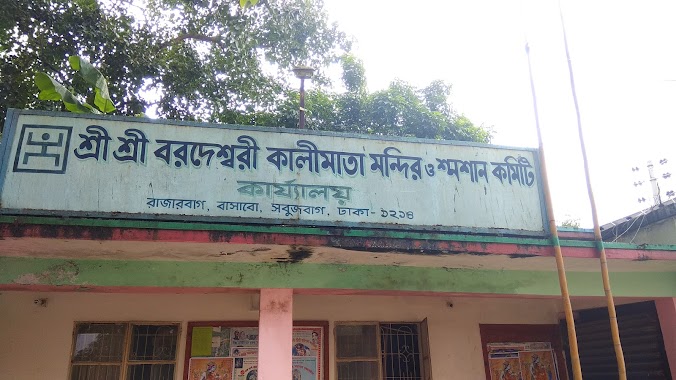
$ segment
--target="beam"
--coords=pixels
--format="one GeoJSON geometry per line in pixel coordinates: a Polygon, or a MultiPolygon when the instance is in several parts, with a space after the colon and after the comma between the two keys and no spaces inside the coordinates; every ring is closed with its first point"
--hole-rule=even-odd
{"type": "MultiPolygon", "coordinates": [[[[403,231],[361,230],[336,229],[338,228],[217,225],[202,223],[191,223],[105,220],[72,220],[55,218],[21,217],[0,216],[0,249],[10,249],[15,240],[45,239],[67,241],[129,242],[156,243],[184,243],[293,245],[315,247],[329,247],[361,251],[414,253],[429,255],[467,253],[484,255],[555,256],[548,239],[460,234],[423,233],[403,231]]],[[[621,243],[607,243],[606,248],[609,259],[628,260],[676,260],[676,246],[638,246],[621,243]]],[[[582,240],[561,240],[563,256],[577,258],[597,258],[594,242],[582,240]]]]}
{"type": "MultiPolygon", "coordinates": [[[[370,265],[292,263],[189,262],[167,261],[59,259],[16,257],[0,257],[0,290],[28,290],[47,287],[79,287],[85,290],[89,287],[113,289],[119,287],[130,289],[147,287],[180,289],[207,288],[257,289],[264,288],[283,288],[323,290],[328,292],[337,289],[382,291],[445,292],[476,294],[555,296],[559,294],[558,278],[555,271],[498,270],[370,265]]],[[[617,287],[615,294],[624,297],[676,297],[676,272],[617,272],[611,274],[617,287]]],[[[603,296],[603,287],[596,272],[570,272],[569,277],[571,296],[603,296]]]]}

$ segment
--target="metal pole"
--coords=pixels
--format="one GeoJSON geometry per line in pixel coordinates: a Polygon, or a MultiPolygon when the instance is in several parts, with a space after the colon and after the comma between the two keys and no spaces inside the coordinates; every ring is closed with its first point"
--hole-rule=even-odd
{"type": "Polygon", "coordinates": [[[544,147],[541,133],[537,103],[533,78],[528,44],[526,44],[526,50],[533,103],[536,127],[538,139],[540,163],[543,187],[546,204],[546,210],[548,215],[549,225],[556,261],[561,294],[563,300],[571,357],[571,361],[574,380],[582,380],[582,375],[578,349],[576,332],[573,313],[571,304],[563,258],[554,213],[545,161],[544,147]]]}
{"type": "Polygon", "coordinates": [[[299,129],[304,129],[305,127],[305,100],[304,79],[306,78],[300,78],[301,82],[300,89],[300,100],[299,121],[299,129]]]}
{"type": "Polygon", "coordinates": [[[656,206],[662,203],[661,200],[659,187],[657,182],[657,178],[654,175],[654,169],[653,171],[654,166],[652,163],[652,161],[648,161],[647,167],[648,169],[652,192],[653,198],[653,206],[656,206]]]}
{"type": "Polygon", "coordinates": [[[573,99],[576,113],[578,132],[580,141],[588,195],[591,207],[596,245],[599,256],[603,283],[604,291],[605,292],[612,336],[618,369],[619,380],[627,380],[625,361],[621,344],[617,319],[614,301],[612,294],[607,263],[607,259],[600,229],[595,201],[591,184],[587,155],[582,128],[578,102],[576,92],[571,58],[569,52],[565,27],[561,6],[559,1],[559,8],[566,56],[573,99]]]}

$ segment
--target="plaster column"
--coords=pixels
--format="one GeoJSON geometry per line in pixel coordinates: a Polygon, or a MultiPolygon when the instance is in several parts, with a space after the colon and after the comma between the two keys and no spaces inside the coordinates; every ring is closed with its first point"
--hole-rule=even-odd
{"type": "Polygon", "coordinates": [[[665,349],[668,359],[672,378],[676,379],[676,298],[660,298],[655,300],[656,306],[661,328],[665,349]]]}
{"type": "Polygon", "coordinates": [[[293,289],[260,289],[259,327],[258,375],[258,380],[289,380],[292,376],[292,340],[293,318],[292,314],[293,306],[293,289]]]}

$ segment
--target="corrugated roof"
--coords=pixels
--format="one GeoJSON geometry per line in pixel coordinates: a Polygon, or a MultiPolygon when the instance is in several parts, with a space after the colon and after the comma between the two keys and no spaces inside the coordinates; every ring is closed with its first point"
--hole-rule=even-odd
{"type": "Polygon", "coordinates": [[[676,199],[670,199],[670,200],[614,221],[600,227],[602,235],[604,240],[614,240],[618,237],[630,231],[634,231],[638,229],[665,219],[675,217],[676,215],[676,199]]]}

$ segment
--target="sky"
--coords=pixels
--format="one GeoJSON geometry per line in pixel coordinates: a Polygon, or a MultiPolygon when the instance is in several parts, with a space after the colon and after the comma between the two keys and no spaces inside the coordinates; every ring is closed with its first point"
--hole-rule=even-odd
{"type": "MultiPolygon", "coordinates": [[[[437,78],[453,85],[451,99],[454,109],[474,122],[494,129],[493,144],[522,147],[538,147],[525,46],[528,41],[556,221],[579,219],[582,227],[589,228],[593,225],[585,181],[559,10],[558,0],[432,0],[424,2],[392,0],[324,0],[330,19],[338,23],[341,29],[356,40],[353,51],[364,63],[369,91],[384,89],[393,79],[398,78],[417,86],[424,86],[437,78]]],[[[676,189],[672,179],[662,179],[661,173],[676,171],[673,143],[676,136],[676,1],[644,1],[560,0],[564,19],[594,192],[601,225],[619,219],[653,205],[646,163],[651,159],[662,190],[676,189]],[[632,184],[638,181],[646,182],[638,188],[632,184]],[[638,203],[638,197],[645,197],[648,202],[638,203]],[[668,159],[667,165],[658,164],[664,158],[668,159]]]]}

